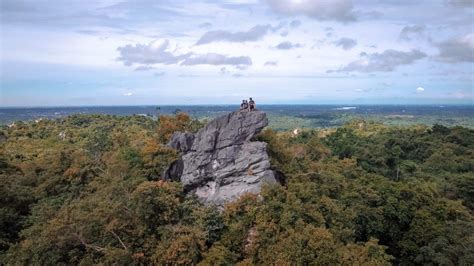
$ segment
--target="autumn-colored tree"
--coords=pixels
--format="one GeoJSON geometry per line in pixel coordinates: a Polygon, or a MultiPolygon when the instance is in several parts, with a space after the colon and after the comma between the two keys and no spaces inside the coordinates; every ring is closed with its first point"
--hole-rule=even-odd
{"type": "Polygon", "coordinates": [[[169,116],[165,115],[159,117],[158,126],[157,131],[159,139],[161,143],[167,143],[171,137],[174,132],[181,132],[188,131],[193,132],[197,130],[201,125],[198,120],[193,120],[187,113],[180,112],[173,116],[169,116]]]}
{"type": "Polygon", "coordinates": [[[394,127],[359,119],[339,128],[302,130],[297,134],[266,129],[256,139],[266,142],[273,169],[285,176],[284,185],[264,185],[259,195],[248,194],[220,209],[202,205],[194,196],[185,194],[179,182],[158,181],[162,172],[179,154],[165,145],[175,131],[195,131],[203,124],[180,112],[173,116],[162,116],[158,122],[142,116],[76,115],[56,120],[16,123],[14,127],[0,127],[0,265],[149,265],[153,264],[214,265],[313,265],[386,265],[390,264],[413,265],[470,265],[474,259],[474,220],[472,213],[474,206],[474,131],[463,127],[427,126],[394,127]]]}

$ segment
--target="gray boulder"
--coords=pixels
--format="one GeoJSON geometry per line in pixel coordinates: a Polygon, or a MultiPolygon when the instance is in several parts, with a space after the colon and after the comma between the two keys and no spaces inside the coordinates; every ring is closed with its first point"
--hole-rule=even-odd
{"type": "Polygon", "coordinates": [[[187,132],[178,132],[173,135],[169,144],[168,143],[169,146],[182,152],[187,152],[192,149],[191,148],[193,144],[194,140],[194,134],[187,132]]]}
{"type": "Polygon", "coordinates": [[[178,132],[173,135],[169,145],[182,152],[182,157],[165,171],[163,178],[173,180],[180,180],[184,186],[185,190],[195,194],[203,203],[220,205],[233,200],[245,193],[258,193],[264,183],[276,183],[275,173],[270,168],[270,164],[266,149],[266,143],[253,141],[250,140],[263,129],[269,123],[265,113],[260,111],[236,111],[213,120],[195,134],[178,132]]]}

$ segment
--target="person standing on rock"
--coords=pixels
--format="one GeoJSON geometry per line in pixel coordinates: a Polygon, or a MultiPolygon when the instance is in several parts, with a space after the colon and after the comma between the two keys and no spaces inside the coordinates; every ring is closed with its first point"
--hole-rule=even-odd
{"type": "Polygon", "coordinates": [[[252,111],[256,109],[256,105],[254,100],[251,98],[250,97],[249,104],[249,110],[252,111]]]}
{"type": "Polygon", "coordinates": [[[241,111],[246,109],[246,100],[242,100],[242,102],[240,106],[240,109],[241,111]]]}
{"type": "Polygon", "coordinates": [[[249,105],[247,101],[248,100],[243,100],[241,107],[241,111],[248,111],[249,105]]]}

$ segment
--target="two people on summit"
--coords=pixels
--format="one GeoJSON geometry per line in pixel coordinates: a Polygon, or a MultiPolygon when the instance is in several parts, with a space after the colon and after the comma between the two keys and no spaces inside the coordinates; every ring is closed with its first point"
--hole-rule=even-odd
{"type": "Polygon", "coordinates": [[[242,102],[240,106],[240,110],[243,111],[245,110],[250,111],[254,111],[256,109],[256,105],[254,100],[251,97],[247,103],[247,100],[242,100],[242,102]]]}

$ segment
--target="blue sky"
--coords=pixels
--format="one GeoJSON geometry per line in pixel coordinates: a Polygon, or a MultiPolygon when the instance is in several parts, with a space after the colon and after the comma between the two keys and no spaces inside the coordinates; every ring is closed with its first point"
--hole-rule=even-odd
{"type": "Polygon", "coordinates": [[[213,104],[239,103],[242,98],[254,97],[260,103],[328,104],[341,103],[398,104],[409,103],[432,104],[473,104],[474,96],[474,0],[432,0],[422,1],[394,0],[239,0],[212,1],[111,0],[1,0],[0,16],[0,106],[116,105],[213,104]]]}

